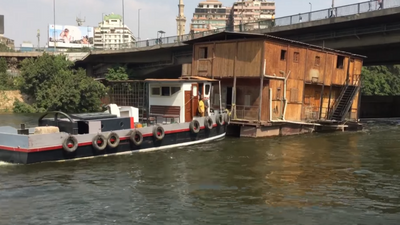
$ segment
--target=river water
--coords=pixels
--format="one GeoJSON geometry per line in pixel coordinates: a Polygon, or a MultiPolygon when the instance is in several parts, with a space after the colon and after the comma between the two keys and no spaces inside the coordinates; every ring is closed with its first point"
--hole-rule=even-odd
{"type": "MultiPolygon", "coordinates": [[[[348,224],[400,224],[400,126],[372,125],[362,132],[308,135],[265,139],[239,139],[231,138],[200,145],[163,151],[61,163],[46,163],[31,165],[14,165],[0,163],[0,224],[175,224],[304,224],[308,225],[319,224],[329,225],[348,224]]],[[[24,120],[28,120],[28,125],[37,123],[31,116],[0,115],[1,125],[18,125],[24,120]]]]}

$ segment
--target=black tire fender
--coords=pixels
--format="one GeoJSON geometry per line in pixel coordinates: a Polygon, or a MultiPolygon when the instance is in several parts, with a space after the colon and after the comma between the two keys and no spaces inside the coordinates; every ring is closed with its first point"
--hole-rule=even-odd
{"type": "Polygon", "coordinates": [[[76,151],[78,147],[78,142],[76,138],[76,137],[70,135],[70,136],[67,137],[64,141],[62,145],[62,146],[64,150],[65,151],[69,153],[72,153],[76,151]],[[70,146],[71,145],[73,146],[70,146]]]}
{"type": "Polygon", "coordinates": [[[95,136],[92,141],[92,147],[97,150],[99,151],[103,151],[107,146],[107,140],[105,136],[101,134],[99,134],[95,136]]]}
{"type": "Polygon", "coordinates": [[[223,125],[224,119],[222,114],[218,114],[217,116],[216,114],[216,122],[219,126],[223,125]]]}
{"type": "Polygon", "coordinates": [[[211,130],[213,127],[213,121],[211,117],[209,116],[207,116],[204,121],[204,125],[206,129],[211,130]]]}
{"type": "Polygon", "coordinates": [[[191,132],[196,134],[199,133],[200,129],[200,123],[196,120],[194,120],[190,122],[189,128],[191,132]]]}
{"type": "Polygon", "coordinates": [[[153,129],[153,135],[156,140],[160,141],[164,138],[165,134],[164,128],[162,126],[158,125],[156,125],[153,129]]]}
{"type": "Polygon", "coordinates": [[[230,123],[231,118],[229,113],[226,113],[224,117],[224,121],[226,125],[229,125],[230,123]]]}
{"type": "Polygon", "coordinates": [[[108,137],[107,139],[107,143],[110,148],[114,148],[118,147],[119,143],[120,143],[120,139],[118,134],[114,132],[111,132],[108,137]]]}
{"type": "Polygon", "coordinates": [[[131,131],[129,136],[130,140],[134,145],[139,146],[142,144],[143,140],[143,134],[139,131],[135,129],[131,131]]]}

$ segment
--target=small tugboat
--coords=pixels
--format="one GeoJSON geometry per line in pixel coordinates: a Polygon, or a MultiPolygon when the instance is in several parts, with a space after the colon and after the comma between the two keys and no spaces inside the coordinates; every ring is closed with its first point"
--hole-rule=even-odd
{"type": "Polygon", "coordinates": [[[108,110],[102,113],[68,114],[59,111],[45,113],[38,121],[38,126],[33,128],[27,128],[22,124],[20,129],[9,127],[0,127],[0,161],[22,164],[29,164],[50,161],[65,161],[113,155],[128,154],[134,152],[152,151],[196,144],[224,138],[226,131],[226,127],[230,120],[229,112],[222,109],[220,95],[215,93],[220,93],[220,84],[218,80],[206,79],[180,78],[178,79],[160,79],[145,80],[149,87],[148,102],[148,116],[139,121],[138,108],[130,106],[118,106],[114,104],[108,105],[108,110]],[[207,106],[204,113],[199,114],[198,109],[199,103],[211,106],[210,99],[214,99],[213,106],[220,105],[216,110],[207,106]]]}

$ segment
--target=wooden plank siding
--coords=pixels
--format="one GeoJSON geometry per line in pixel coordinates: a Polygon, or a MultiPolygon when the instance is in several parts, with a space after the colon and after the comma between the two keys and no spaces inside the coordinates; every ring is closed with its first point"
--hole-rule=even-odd
{"type": "Polygon", "coordinates": [[[194,46],[193,58],[192,65],[192,75],[196,75],[200,76],[211,77],[212,75],[212,58],[214,49],[214,45],[212,44],[200,44],[194,46]],[[203,49],[206,49],[206,53],[204,57],[203,53],[203,49]]]}
{"type": "Polygon", "coordinates": [[[235,69],[234,67],[236,77],[260,77],[261,54],[263,45],[263,41],[248,41],[244,42],[238,42],[238,50],[237,59],[235,63],[235,69]]]}
{"type": "Polygon", "coordinates": [[[325,53],[318,51],[312,50],[308,50],[308,56],[307,54],[308,59],[306,63],[306,73],[304,77],[306,83],[323,84],[325,73],[324,75],[326,62],[326,57],[325,53]]]}
{"type": "Polygon", "coordinates": [[[347,75],[348,62],[349,58],[347,57],[344,58],[343,62],[343,66],[342,68],[338,68],[337,66],[338,64],[338,60],[339,56],[335,56],[334,59],[334,70],[332,78],[331,84],[336,85],[342,85],[345,83],[347,75]]]}
{"type": "Polygon", "coordinates": [[[265,45],[265,74],[268,75],[274,76],[274,75],[282,77],[284,75],[280,73],[280,71],[284,71],[284,73],[287,69],[288,53],[287,54],[288,49],[288,45],[283,44],[275,42],[265,42],[264,47],[265,45]],[[285,53],[285,57],[283,57],[284,55],[285,53]]]}
{"type": "MultiPolygon", "coordinates": [[[[244,39],[239,40],[224,40],[194,44],[194,49],[191,75],[202,76],[221,80],[222,90],[221,97],[223,104],[230,102],[242,110],[242,117],[249,120],[257,120],[259,115],[261,121],[277,120],[282,119],[285,105],[284,92],[285,80],[270,76],[283,77],[289,75],[286,84],[286,93],[287,107],[285,111],[285,119],[291,121],[300,121],[326,119],[329,111],[336,102],[348,75],[350,84],[357,84],[360,77],[363,62],[361,58],[356,58],[333,51],[318,49],[289,42],[267,39],[244,39]],[[207,48],[207,58],[201,56],[204,52],[203,48],[207,48]],[[257,113],[261,103],[261,116],[257,113]],[[270,99],[272,103],[271,116],[270,118],[270,99]],[[260,99],[260,90],[263,95],[260,99]],[[236,85],[236,98],[234,95],[236,85]],[[265,75],[262,81],[259,79],[265,75]],[[270,97],[270,88],[272,92],[270,97]],[[227,93],[228,89],[231,93],[227,93]]],[[[351,111],[351,119],[358,119],[359,98],[358,93],[352,104],[351,111]]],[[[213,89],[216,95],[218,90],[213,89]]],[[[212,105],[216,107],[217,103],[212,105]]]]}
{"type": "Polygon", "coordinates": [[[215,45],[215,57],[213,60],[213,73],[214,77],[232,77],[234,76],[235,66],[235,62],[234,64],[235,59],[236,49],[236,42],[231,42],[229,43],[219,43],[215,45]]]}

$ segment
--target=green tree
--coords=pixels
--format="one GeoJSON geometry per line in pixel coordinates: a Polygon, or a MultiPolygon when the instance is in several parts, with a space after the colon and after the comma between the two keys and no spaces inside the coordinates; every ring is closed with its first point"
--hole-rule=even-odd
{"type": "Polygon", "coordinates": [[[0,90],[14,90],[15,88],[14,81],[14,77],[10,75],[7,71],[8,67],[7,61],[5,58],[1,57],[0,60],[0,90]]]}
{"type": "MultiPolygon", "coordinates": [[[[101,98],[105,96],[106,88],[102,84],[87,76],[83,69],[73,70],[73,63],[65,59],[65,56],[59,55],[55,56],[44,53],[43,56],[36,59],[25,59],[21,64],[21,73],[19,82],[19,87],[22,93],[27,95],[36,101],[31,105],[36,111],[51,110],[60,110],[66,112],[91,112],[100,110],[101,102],[101,98]]],[[[23,103],[15,103],[14,108],[25,109],[20,105],[23,103]]]]}
{"type": "Polygon", "coordinates": [[[390,66],[377,66],[363,67],[362,72],[362,94],[369,96],[374,95],[381,96],[396,95],[400,95],[400,65],[392,65],[390,66]]]}
{"type": "Polygon", "coordinates": [[[106,80],[111,81],[126,80],[130,79],[129,78],[126,67],[119,66],[119,67],[112,68],[108,68],[108,71],[105,76],[106,80]]]}
{"type": "Polygon", "coordinates": [[[16,51],[12,49],[3,43],[0,43],[0,52],[14,52],[16,51]]]}
{"type": "Polygon", "coordinates": [[[7,61],[4,57],[1,57],[0,60],[0,73],[6,73],[8,68],[7,61]]]}

